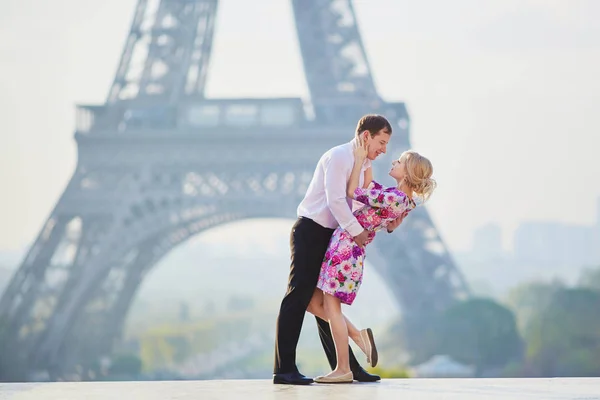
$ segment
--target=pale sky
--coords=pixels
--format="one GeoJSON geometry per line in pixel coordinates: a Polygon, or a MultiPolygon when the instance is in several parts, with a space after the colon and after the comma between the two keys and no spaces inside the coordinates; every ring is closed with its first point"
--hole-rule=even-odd
{"type": "MultiPolygon", "coordinates": [[[[594,160],[600,148],[600,119],[596,117],[600,106],[600,23],[600,2],[595,0],[355,0],[362,35],[380,94],[389,101],[405,100],[413,121],[412,146],[432,160],[439,186],[428,207],[440,232],[454,251],[470,247],[472,230],[491,221],[503,227],[507,246],[518,222],[545,219],[590,225],[596,219],[596,200],[600,195],[600,163],[594,160]]],[[[76,163],[76,147],[73,139],[75,103],[102,103],[108,93],[134,10],[136,0],[1,0],[0,5],[0,237],[0,250],[21,249],[32,241],[68,182],[76,163]]],[[[221,0],[208,87],[209,97],[264,96],[307,96],[289,0],[221,0]]],[[[269,230],[268,224],[262,223],[256,229],[269,230]]]]}

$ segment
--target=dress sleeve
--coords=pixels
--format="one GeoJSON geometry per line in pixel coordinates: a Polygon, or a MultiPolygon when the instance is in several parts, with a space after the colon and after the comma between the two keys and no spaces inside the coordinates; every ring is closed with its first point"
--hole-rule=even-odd
{"type": "Polygon", "coordinates": [[[395,188],[383,188],[380,184],[373,180],[366,189],[358,187],[354,192],[354,199],[359,202],[372,207],[379,208],[387,208],[391,211],[400,213],[409,208],[409,201],[407,196],[395,188]]]}
{"type": "Polygon", "coordinates": [[[373,207],[383,207],[384,205],[385,197],[383,193],[383,188],[380,184],[373,180],[372,180],[369,185],[365,188],[358,187],[355,189],[353,199],[363,204],[373,207]]]}

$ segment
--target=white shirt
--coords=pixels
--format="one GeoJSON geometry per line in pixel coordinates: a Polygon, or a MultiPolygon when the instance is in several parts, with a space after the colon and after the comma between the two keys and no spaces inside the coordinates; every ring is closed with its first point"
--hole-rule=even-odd
{"type": "MultiPolygon", "coordinates": [[[[334,229],[340,226],[355,237],[362,232],[363,228],[352,213],[353,200],[347,197],[347,186],[354,164],[353,147],[358,142],[356,138],[349,142],[335,147],[326,152],[319,161],[304,198],[297,208],[297,217],[306,217],[325,227],[334,229]]],[[[359,180],[359,187],[362,187],[364,180],[364,171],[371,166],[371,161],[367,159],[363,163],[359,180]]]]}

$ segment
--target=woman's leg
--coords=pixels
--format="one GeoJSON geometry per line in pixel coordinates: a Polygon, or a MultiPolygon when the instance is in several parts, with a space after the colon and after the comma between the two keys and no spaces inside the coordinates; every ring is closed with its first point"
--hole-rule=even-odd
{"type": "Polygon", "coordinates": [[[337,298],[328,294],[324,294],[324,308],[328,322],[329,322],[336,351],[337,366],[331,373],[326,376],[333,377],[343,375],[350,372],[348,342],[348,328],[343,314],[341,310],[341,301],[337,298]]]}
{"type": "MultiPolygon", "coordinates": [[[[319,289],[315,289],[313,296],[308,306],[307,311],[319,318],[323,319],[324,321],[328,321],[329,319],[325,311],[324,304],[324,295],[323,291],[319,289]]],[[[360,347],[362,351],[366,353],[367,349],[365,348],[365,344],[360,335],[360,330],[343,314],[346,325],[349,337],[360,347]]]]}

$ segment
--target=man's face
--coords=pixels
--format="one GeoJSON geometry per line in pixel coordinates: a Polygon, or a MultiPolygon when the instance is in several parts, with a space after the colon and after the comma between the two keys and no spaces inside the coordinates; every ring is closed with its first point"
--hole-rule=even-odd
{"type": "Polygon", "coordinates": [[[367,158],[371,160],[375,160],[380,154],[385,154],[387,149],[387,145],[391,137],[391,136],[386,130],[382,129],[375,136],[371,137],[370,133],[367,131],[362,132],[363,139],[368,145],[368,151],[367,158]]]}

